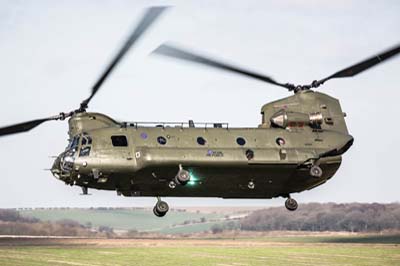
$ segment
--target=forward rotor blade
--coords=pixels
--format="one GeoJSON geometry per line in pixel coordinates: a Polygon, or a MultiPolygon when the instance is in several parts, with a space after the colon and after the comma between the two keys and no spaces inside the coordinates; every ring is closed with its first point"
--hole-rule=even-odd
{"type": "Polygon", "coordinates": [[[90,101],[97,92],[106,79],[130,48],[142,35],[161,14],[167,7],[150,7],[146,12],[136,28],[135,29],[124,44],[121,49],[97,81],[92,88],[91,95],[85,100],[81,104],[81,108],[85,109],[90,101]]]}
{"type": "Polygon", "coordinates": [[[330,79],[337,78],[352,77],[378,64],[383,62],[388,59],[400,53],[400,45],[395,46],[397,47],[392,48],[372,57],[358,63],[342,70],[337,72],[332,75],[325,78],[319,81],[316,81],[320,84],[322,84],[326,81],[330,79]]]}
{"type": "Polygon", "coordinates": [[[54,120],[56,119],[54,117],[50,117],[50,118],[39,119],[12,125],[6,127],[0,128],[0,137],[3,136],[18,133],[26,132],[34,128],[47,121],[54,120]]]}
{"type": "Polygon", "coordinates": [[[212,59],[190,52],[184,50],[179,48],[177,48],[167,44],[163,44],[152,52],[161,55],[179,59],[188,61],[193,62],[207,66],[210,66],[215,68],[224,70],[243,75],[266,82],[271,84],[280,86],[291,90],[293,85],[289,84],[278,83],[270,77],[247,70],[225,63],[212,59]]]}

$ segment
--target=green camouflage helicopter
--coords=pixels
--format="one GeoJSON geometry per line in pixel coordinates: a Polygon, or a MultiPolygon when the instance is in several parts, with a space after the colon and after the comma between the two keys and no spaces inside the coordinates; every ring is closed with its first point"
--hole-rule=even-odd
{"type": "Polygon", "coordinates": [[[69,119],[69,145],[56,159],[51,170],[54,176],[67,184],[81,186],[84,194],[88,194],[88,188],[117,191],[118,195],[131,196],[153,196],[158,198],[153,210],[155,215],[161,217],[169,211],[169,205],[160,199],[165,196],[182,197],[263,198],[286,197],[285,207],[294,212],[299,204],[289,195],[314,188],[324,183],[333,176],[340,166],[342,156],[353,143],[353,138],[348,132],[345,121],[345,116],[337,99],[313,90],[330,79],[351,77],[392,57],[400,52],[400,45],[308,85],[297,86],[287,83],[280,83],[266,76],[208,58],[165,44],[156,49],[154,53],[194,62],[220,69],[237,73],[294,91],[294,95],[266,104],[261,109],[261,125],[250,128],[231,128],[225,123],[195,123],[191,121],[179,123],[118,122],[104,114],[87,112],[88,105],[103,83],[130,48],[166,8],[161,6],[148,9],[139,24],[110,64],[105,70],[92,88],[90,96],[81,103],[79,108],[73,111],[46,118],[39,119],[0,128],[0,136],[28,131],[47,121],[69,119]]]}

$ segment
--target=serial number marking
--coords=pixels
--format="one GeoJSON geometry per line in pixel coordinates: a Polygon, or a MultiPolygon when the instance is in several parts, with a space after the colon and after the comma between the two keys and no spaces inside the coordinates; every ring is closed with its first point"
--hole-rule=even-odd
{"type": "Polygon", "coordinates": [[[211,157],[223,157],[224,155],[222,151],[218,151],[208,150],[206,156],[211,157]]]}

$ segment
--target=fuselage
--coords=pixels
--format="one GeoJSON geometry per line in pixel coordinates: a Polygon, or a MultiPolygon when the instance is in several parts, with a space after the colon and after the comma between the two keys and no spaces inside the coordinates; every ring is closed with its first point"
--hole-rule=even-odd
{"type": "Polygon", "coordinates": [[[334,175],[341,163],[341,156],[352,144],[353,138],[342,130],[326,129],[320,126],[316,128],[302,124],[296,120],[298,124],[287,124],[284,128],[263,124],[255,128],[229,128],[227,124],[213,123],[206,124],[184,123],[160,123],[154,126],[138,123],[118,123],[104,114],[84,112],[74,115],[70,120],[70,144],[55,162],[53,168],[53,174],[68,184],[97,189],[114,190],[126,196],[174,196],[240,198],[269,198],[283,196],[313,188],[325,182],[334,175]],[[174,184],[174,178],[180,168],[189,171],[191,178],[189,183],[184,186],[174,184]],[[310,162],[317,162],[323,173],[320,177],[310,176],[309,169],[310,162]]]}

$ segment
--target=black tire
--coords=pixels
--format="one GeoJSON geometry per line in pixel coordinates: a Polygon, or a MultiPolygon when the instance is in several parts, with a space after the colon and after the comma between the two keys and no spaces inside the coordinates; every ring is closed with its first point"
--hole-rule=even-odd
{"type": "Polygon", "coordinates": [[[319,178],[321,177],[323,173],[322,169],[318,166],[317,165],[313,165],[310,169],[310,174],[312,177],[319,178]]]}
{"type": "Polygon", "coordinates": [[[169,207],[167,203],[163,201],[158,201],[155,206],[156,210],[159,214],[163,214],[164,212],[164,216],[169,210],[169,207]]]}
{"type": "Polygon", "coordinates": [[[176,183],[182,185],[186,185],[190,180],[190,173],[187,171],[182,169],[182,170],[179,171],[175,178],[176,183]]]}
{"type": "Polygon", "coordinates": [[[290,211],[294,211],[298,208],[298,204],[297,201],[291,198],[288,198],[285,202],[285,207],[288,208],[286,209],[290,211]]]}
{"type": "Polygon", "coordinates": [[[156,217],[161,217],[165,216],[166,213],[159,213],[157,210],[156,206],[154,206],[153,211],[154,215],[158,216],[156,217]]]}

